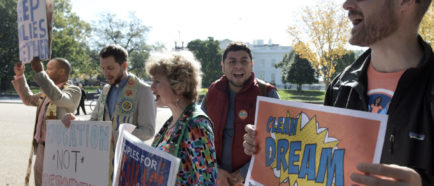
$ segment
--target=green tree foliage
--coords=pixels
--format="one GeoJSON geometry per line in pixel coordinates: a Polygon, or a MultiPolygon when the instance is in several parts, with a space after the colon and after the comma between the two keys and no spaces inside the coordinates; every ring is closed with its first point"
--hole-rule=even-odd
{"type": "Polygon", "coordinates": [[[7,89],[12,87],[10,82],[12,79],[14,74],[13,69],[14,64],[19,60],[18,39],[17,13],[16,9],[17,5],[17,0],[2,0],[0,3],[0,15],[1,19],[0,28],[0,92],[3,92],[7,89]]]}
{"type": "Polygon", "coordinates": [[[297,90],[300,94],[301,93],[303,84],[310,84],[318,82],[316,78],[315,77],[315,71],[309,61],[301,57],[293,51],[289,53],[284,55],[284,58],[280,62],[275,65],[276,68],[282,68],[282,81],[285,83],[292,83],[297,85],[297,90]]]}
{"type": "MultiPolygon", "coordinates": [[[[52,35],[52,53],[51,57],[63,57],[70,61],[72,68],[72,76],[77,77],[86,74],[94,74],[95,71],[98,64],[92,64],[89,55],[90,50],[86,42],[87,42],[91,32],[91,28],[89,24],[81,20],[76,14],[71,11],[71,5],[70,0],[56,0],[54,3],[53,26],[52,35]]],[[[19,60],[18,57],[19,52],[18,47],[17,11],[17,0],[6,0],[0,2],[0,15],[2,18],[2,23],[0,26],[1,33],[0,34],[0,67],[1,89],[4,90],[10,87],[10,81],[13,75],[13,65],[19,60]]],[[[31,81],[33,74],[29,65],[26,65],[26,78],[31,81]]]]}
{"type": "Polygon", "coordinates": [[[335,60],[337,61],[333,64],[336,64],[335,69],[335,71],[332,77],[334,77],[331,79],[333,79],[348,66],[353,63],[356,59],[356,55],[354,51],[347,51],[347,53],[341,57],[335,60]]]}
{"type": "Polygon", "coordinates": [[[340,7],[343,5],[338,4],[333,0],[323,0],[311,7],[304,8],[299,22],[289,27],[288,32],[293,39],[293,48],[301,57],[310,61],[318,74],[323,77],[325,86],[327,86],[331,80],[332,76],[335,71],[335,65],[333,62],[345,54],[345,49],[344,47],[347,42],[347,39],[349,35],[349,21],[344,10],[340,7]]]}
{"type": "Polygon", "coordinates": [[[91,30],[90,24],[80,19],[79,16],[72,12],[70,0],[54,0],[53,30],[52,37],[52,57],[62,57],[68,60],[72,66],[72,72],[71,70],[72,77],[79,77],[83,79],[90,78],[92,74],[95,74],[98,66],[98,64],[92,62],[90,55],[90,49],[87,43],[90,36],[91,30]]]}
{"type": "Polygon", "coordinates": [[[106,13],[102,14],[99,21],[93,27],[95,28],[94,33],[94,46],[98,51],[108,44],[117,44],[123,47],[128,51],[129,57],[129,70],[133,73],[142,78],[146,78],[144,67],[145,62],[149,56],[149,51],[153,48],[146,43],[146,38],[149,31],[149,27],[142,24],[142,20],[135,16],[136,13],[130,12],[128,20],[124,20],[117,18],[114,14],[110,13],[106,13]]]}
{"type": "Polygon", "coordinates": [[[219,78],[222,74],[221,66],[220,63],[222,59],[222,53],[219,46],[219,41],[215,40],[211,37],[209,37],[208,40],[199,40],[199,39],[191,41],[187,44],[187,48],[192,51],[195,56],[201,63],[203,75],[202,82],[202,87],[208,87],[211,83],[219,78]]]}

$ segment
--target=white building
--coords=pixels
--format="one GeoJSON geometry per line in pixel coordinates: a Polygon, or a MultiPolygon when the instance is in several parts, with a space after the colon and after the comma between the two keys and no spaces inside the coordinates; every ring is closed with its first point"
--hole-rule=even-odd
{"type": "Polygon", "coordinates": [[[270,83],[275,84],[277,88],[282,89],[284,88],[284,84],[282,81],[282,68],[275,68],[275,64],[279,63],[283,58],[285,54],[290,52],[293,50],[291,46],[280,46],[277,44],[272,44],[271,39],[268,44],[264,44],[262,40],[255,40],[253,45],[249,45],[252,51],[254,64],[253,69],[256,77],[270,83]]]}
{"type": "MultiPolygon", "coordinates": [[[[280,46],[277,44],[272,44],[271,39],[268,44],[264,44],[263,40],[254,40],[253,44],[247,43],[252,51],[254,64],[253,69],[256,77],[270,83],[275,84],[278,89],[284,89],[284,84],[282,81],[282,68],[275,68],[275,64],[281,61],[286,53],[290,53],[293,50],[291,46],[280,46]]],[[[220,47],[223,52],[227,44],[232,42],[228,39],[220,41],[220,47]]]]}

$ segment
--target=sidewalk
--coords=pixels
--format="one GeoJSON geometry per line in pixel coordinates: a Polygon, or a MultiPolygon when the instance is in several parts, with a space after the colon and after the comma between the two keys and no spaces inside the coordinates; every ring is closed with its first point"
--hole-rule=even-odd
{"type": "MultiPolygon", "coordinates": [[[[4,96],[0,96],[0,103],[10,103],[19,104],[23,104],[20,98],[18,97],[4,96]]],[[[91,101],[92,100],[86,100],[85,103],[86,106],[90,106],[89,105],[91,101]]]]}
{"type": "Polygon", "coordinates": [[[0,96],[0,103],[11,103],[22,104],[22,102],[20,98],[18,97],[1,96],[0,96]]]}

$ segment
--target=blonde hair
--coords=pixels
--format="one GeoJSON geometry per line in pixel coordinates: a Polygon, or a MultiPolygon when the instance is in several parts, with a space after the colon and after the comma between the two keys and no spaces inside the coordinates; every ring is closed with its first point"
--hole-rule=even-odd
{"type": "Polygon", "coordinates": [[[150,58],[146,61],[146,71],[149,75],[153,76],[158,75],[162,75],[166,76],[168,80],[172,90],[176,93],[176,91],[181,91],[182,96],[188,100],[196,102],[201,86],[202,75],[200,62],[196,59],[192,53],[188,51],[182,51],[180,52],[162,52],[151,54],[150,58]]]}

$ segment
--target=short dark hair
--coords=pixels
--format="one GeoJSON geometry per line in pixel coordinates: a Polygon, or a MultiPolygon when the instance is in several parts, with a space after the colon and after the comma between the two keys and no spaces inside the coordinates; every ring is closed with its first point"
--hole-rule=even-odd
{"type": "Polygon", "coordinates": [[[222,60],[224,61],[226,58],[228,53],[232,51],[239,51],[241,50],[247,52],[251,60],[253,59],[251,50],[248,45],[242,42],[230,42],[227,46],[224,51],[222,60]]]}
{"type": "Polygon", "coordinates": [[[56,57],[57,58],[53,58],[54,61],[55,59],[57,63],[56,63],[58,68],[66,70],[65,71],[65,76],[66,74],[69,78],[70,69],[71,71],[71,66],[68,60],[64,58],[56,57]]]}
{"type": "Polygon", "coordinates": [[[101,58],[105,58],[108,57],[113,56],[116,62],[121,65],[128,60],[128,53],[126,49],[119,45],[115,44],[111,44],[106,46],[100,51],[99,55],[101,58]]]}

